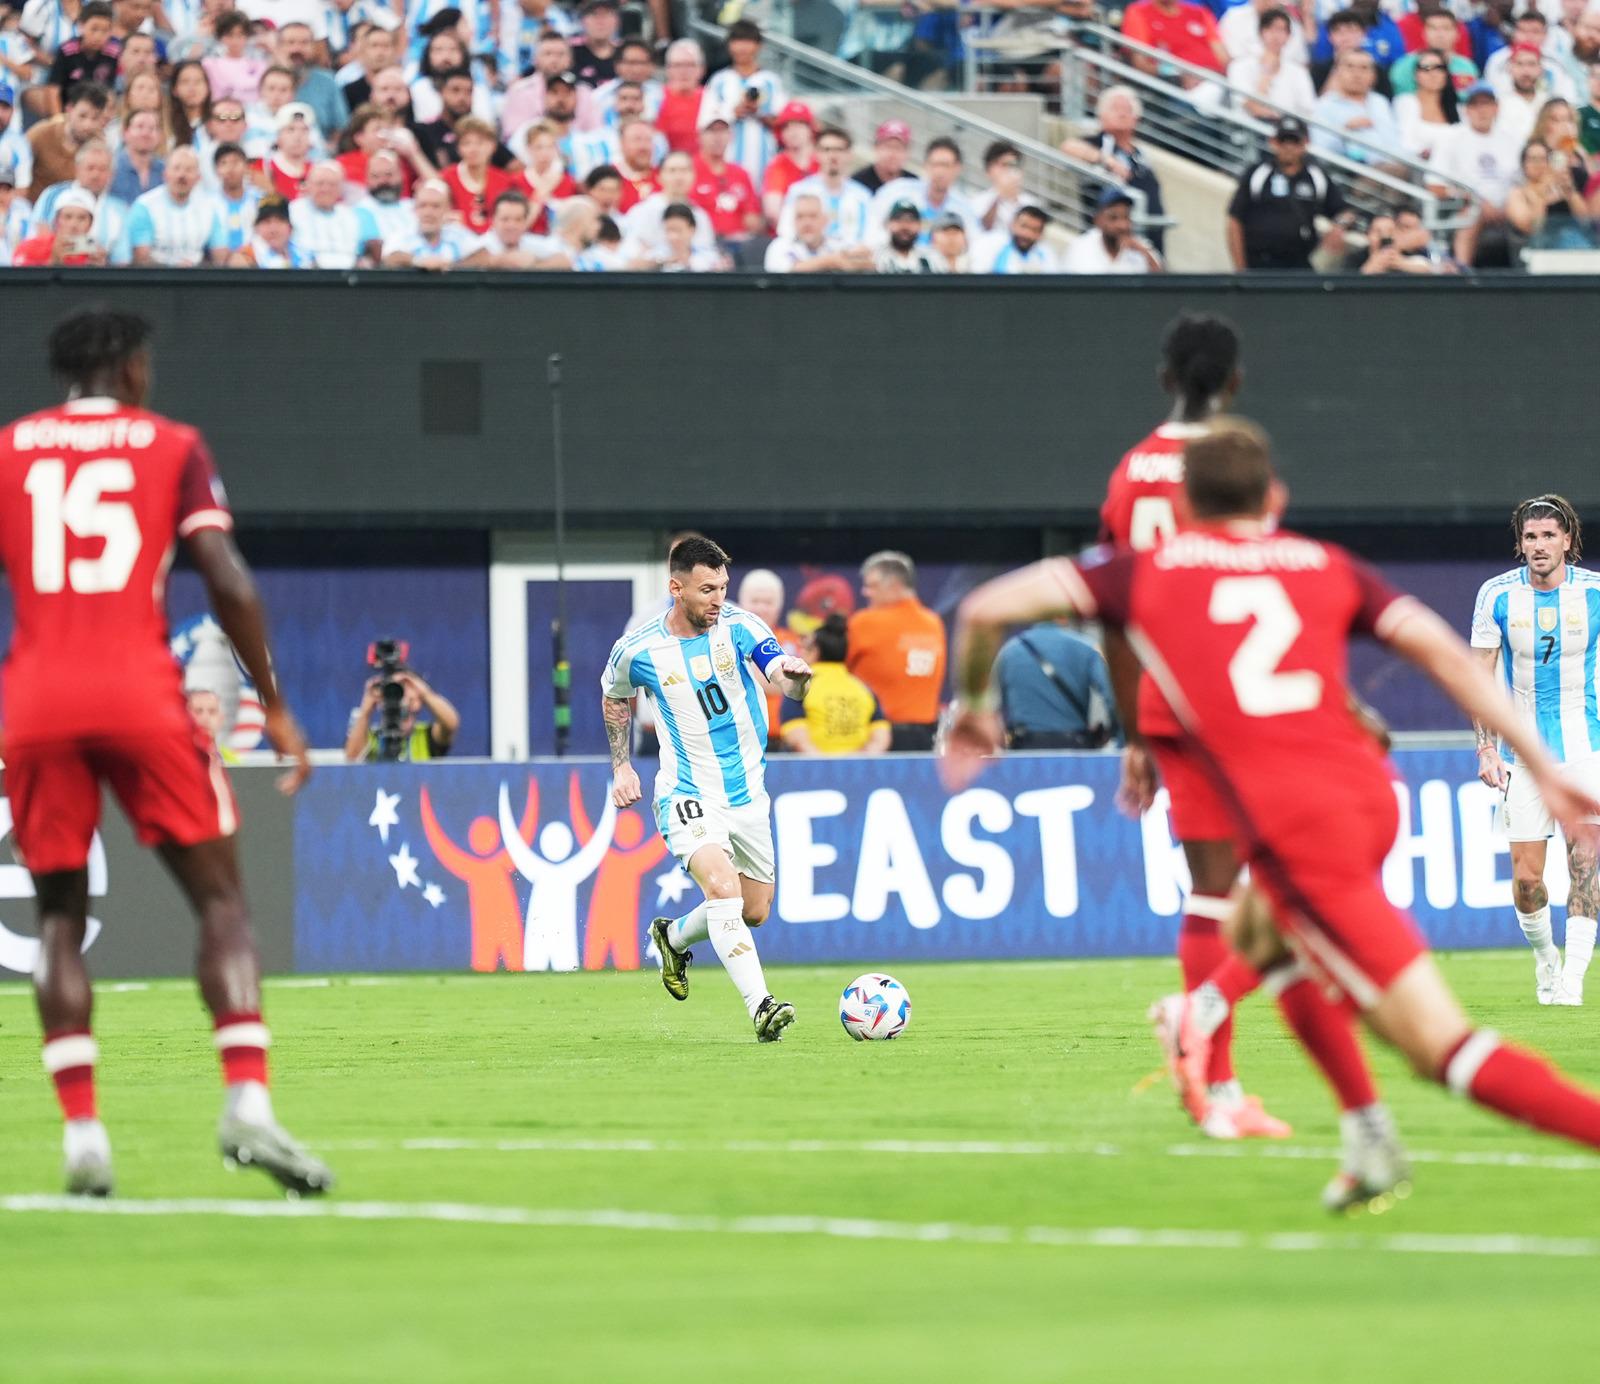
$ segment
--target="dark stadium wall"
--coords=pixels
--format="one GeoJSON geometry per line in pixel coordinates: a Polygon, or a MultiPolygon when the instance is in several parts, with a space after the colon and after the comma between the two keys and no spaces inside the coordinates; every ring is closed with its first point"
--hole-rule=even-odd
{"type": "Polygon", "coordinates": [[[1154,372],[1161,330],[1182,309],[1222,310],[1239,323],[1246,345],[1246,409],[1274,434],[1301,522],[1408,517],[1447,522],[1502,516],[1513,492],[1559,488],[1584,507],[1600,500],[1583,414],[1550,405],[1588,396],[1593,363],[1560,326],[1594,317],[1600,290],[1595,280],[1166,279],[1147,282],[760,278],[685,283],[617,276],[268,275],[16,272],[3,290],[8,366],[0,374],[0,412],[14,417],[52,398],[41,352],[31,347],[69,307],[103,299],[150,314],[160,331],[156,405],[207,430],[238,509],[254,521],[521,527],[544,522],[552,506],[547,356],[562,353],[570,503],[576,521],[674,525],[688,517],[764,524],[1001,521],[1078,524],[1091,519],[1112,461],[1163,412],[1154,372]]]}

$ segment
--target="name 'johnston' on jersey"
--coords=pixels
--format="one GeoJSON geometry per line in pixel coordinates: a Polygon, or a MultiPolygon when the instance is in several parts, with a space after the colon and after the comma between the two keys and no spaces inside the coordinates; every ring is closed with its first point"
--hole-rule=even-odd
{"type": "Polygon", "coordinates": [[[1566,580],[1548,592],[1532,587],[1526,567],[1511,570],[1482,584],[1474,608],[1470,643],[1477,649],[1499,649],[1502,675],[1517,707],[1531,720],[1555,759],[1574,762],[1600,754],[1600,720],[1596,704],[1596,652],[1600,634],[1600,573],[1568,565],[1566,580]]]}
{"type": "Polygon", "coordinates": [[[754,675],[752,666],[764,674],[784,653],[767,624],[750,612],[726,603],[714,625],[702,635],[681,639],[667,630],[667,612],[621,638],[613,648],[601,681],[604,696],[625,700],[641,689],[654,701],[661,752],[654,796],[658,804],[674,796],[694,797],[714,806],[743,807],[764,795],[765,750],[769,730],[766,692],[754,675]]]}

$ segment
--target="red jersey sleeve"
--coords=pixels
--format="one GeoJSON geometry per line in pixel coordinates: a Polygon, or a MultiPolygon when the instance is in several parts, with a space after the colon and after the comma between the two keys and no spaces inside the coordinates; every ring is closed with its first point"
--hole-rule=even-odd
{"type": "Polygon", "coordinates": [[[233,527],[233,521],[225,491],[215,469],[209,449],[198,433],[194,433],[179,479],[178,537],[187,538],[201,529],[212,528],[230,532],[233,527]]]}
{"type": "Polygon", "coordinates": [[[1121,32],[1131,40],[1148,44],[1150,40],[1150,27],[1147,7],[1135,3],[1125,10],[1121,32]]]}
{"type": "Polygon", "coordinates": [[[1351,632],[1387,639],[1409,608],[1415,604],[1414,598],[1396,588],[1374,567],[1348,553],[1344,555],[1356,589],[1357,605],[1351,620],[1351,632]]]}
{"type": "Polygon", "coordinates": [[[1133,575],[1136,557],[1132,552],[1102,547],[1090,551],[1074,561],[1059,560],[1056,569],[1074,610],[1084,617],[1119,626],[1126,624],[1131,610],[1133,575]]]}

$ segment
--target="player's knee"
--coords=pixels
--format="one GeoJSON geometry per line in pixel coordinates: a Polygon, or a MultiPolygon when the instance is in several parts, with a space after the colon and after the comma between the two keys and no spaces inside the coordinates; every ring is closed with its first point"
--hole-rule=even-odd
{"type": "Polygon", "coordinates": [[[770,916],[771,908],[771,899],[756,901],[745,901],[743,916],[746,925],[753,928],[761,926],[770,916]]]}
{"type": "Polygon", "coordinates": [[[1536,875],[1517,873],[1513,880],[1513,890],[1515,906],[1519,911],[1526,913],[1536,912],[1543,905],[1544,886],[1541,878],[1536,875]]]}
{"type": "Polygon", "coordinates": [[[247,904],[241,891],[227,890],[210,896],[201,903],[198,910],[201,928],[204,933],[215,938],[249,937],[249,919],[247,904]]]}
{"type": "Polygon", "coordinates": [[[719,877],[707,880],[704,886],[707,900],[717,900],[742,899],[742,892],[736,877],[726,879],[719,877]]]}

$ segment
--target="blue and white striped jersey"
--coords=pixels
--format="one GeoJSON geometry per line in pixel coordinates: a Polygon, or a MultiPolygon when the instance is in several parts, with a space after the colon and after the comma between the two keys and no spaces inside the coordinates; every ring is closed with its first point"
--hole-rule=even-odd
{"type": "Polygon", "coordinates": [[[765,672],[784,652],[763,620],[731,604],[724,604],[717,623],[703,635],[684,640],[669,633],[665,613],[617,641],[602,678],[602,692],[607,697],[626,699],[643,689],[654,703],[660,747],[660,764],[655,787],[657,806],[675,796],[693,797],[716,806],[739,807],[755,802],[764,792],[765,749],[768,737],[767,693],[752,674],[752,666],[765,672]]]}
{"type": "Polygon", "coordinates": [[[383,254],[405,253],[414,260],[426,257],[437,258],[450,262],[458,262],[475,252],[477,237],[460,225],[449,223],[442,227],[437,239],[431,239],[419,230],[398,238],[392,243],[384,242],[383,254]]]}
{"type": "Polygon", "coordinates": [[[1536,729],[1553,756],[1560,761],[1578,761],[1600,753],[1600,723],[1596,695],[1596,654],[1600,636],[1600,572],[1568,565],[1566,581],[1552,591],[1535,590],[1524,567],[1487,580],[1477,593],[1470,640],[1474,648],[1500,650],[1503,677],[1514,702],[1536,729]]]}
{"type": "Polygon", "coordinates": [[[540,36],[547,31],[554,31],[573,42],[582,36],[582,26],[575,14],[566,8],[553,4],[549,5],[541,18],[529,15],[513,0],[502,0],[500,7],[500,24],[497,42],[499,77],[502,86],[508,86],[534,70],[534,52],[540,36]]]}
{"type": "Polygon", "coordinates": [[[853,178],[846,177],[837,191],[830,189],[824,176],[818,172],[793,183],[786,192],[779,216],[778,237],[793,237],[794,205],[801,196],[814,196],[818,198],[827,217],[826,236],[847,246],[866,244],[876,228],[871,219],[873,194],[853,178]]]}
{"type": "Polygon", "coordinates": [[[149,248],[153,264],[171,267],[192,267],[204,261],[208,250],[226,248],[226,237],[215,200],[208,194],[196,188],[182,204],[175,201],[166,187],[162,185],[136,198],[128,217],[127,236],[130,249],[149,248]]]}
{"type": "MultiPolygon", "coordinates": [[[[96,210],[91,237],[106,250],[111,264],[126,265],[131,257],[127,232],[130,209],[127,203],[107,192],[95,197],[96,210]]],[[[60,182],[52,185],[43,191],[33,209],[29,235],[38,235],[53,228],[56,202],[69,188],[79,187],[75,182],[60,182]]]]}
{"type": "MultiPolygon", "coordinates": [[[[575,179],[581,181],[596,167],[607,164],[617,166],[620,159],[620,138],[615,128],[608,127],[593,131],[572,133],[563,144],[562,152],[569,171],[575,179]]],[[[658,131],[653,137],[652,162],[657,167],[670,151],[666,137],[658,131]]]]}
{"type": "Polygon", "coordinates": [[[241,250],[252,238],[255,214],[261,198],[259,190],[247,183],[238,201],[233,201],[220,191],[214,193],[223,230],[224,248],[231,252],[241,250]]]}
{"type": "Polygon", "coordinates": [[[1053,274],[1059,272],[1059,266],[1053,253],[1042,239],[1025,253],[1019,250],[1010,236],[1006,234],[998,243],[987,258],[987,273],[1001,275],[1053,274]]]}
{"type": "MultiPolygon", "coordinates": [[[[759,93],[758,115],[769,119],[775,117],[787,101],[782,83],[776,74],[760,69],[748,76],[742,76],[730,67],[717,72],[707,81],[703,99],[718,104],[731,113],[739,107],[747,90],[754,89],[759,93]]],[[[746,118],[734,120],[727,158],[745,169],[759,192],[767,166],[778,153],[777,140],[760,119],[746,118]]]]}
{"type": "Polygon", "coordinates": [[[347,269],[353,267],[368,243],[383,240],[378,226],[369,213],[358,207],[341,204],[327,210],[318,209],[308,198],[302,197],[290,204],[290,216],[296,242],[315,258],[318,268],[347,269]]]}

